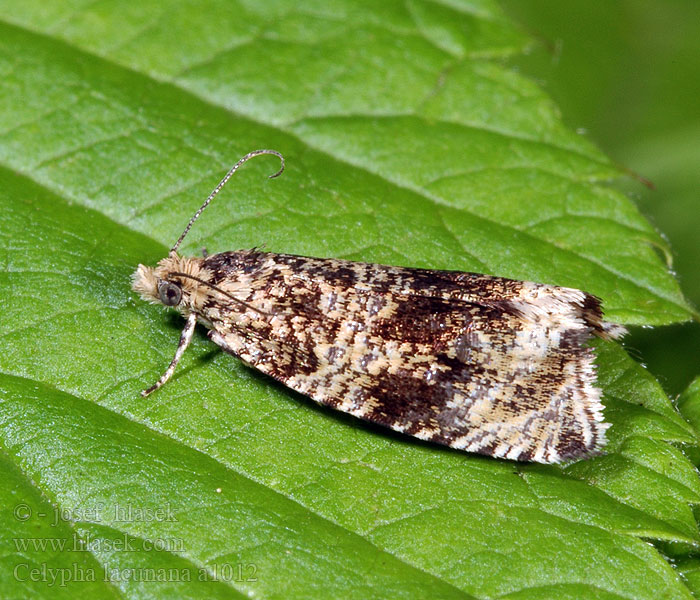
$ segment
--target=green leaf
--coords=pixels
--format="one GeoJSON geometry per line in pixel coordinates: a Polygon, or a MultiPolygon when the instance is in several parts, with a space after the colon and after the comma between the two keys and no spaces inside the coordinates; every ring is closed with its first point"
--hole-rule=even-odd
{"type": "Polygon", "coordinates": [[[681,396],[678,403],[678,407],[681,412],[693,427],[696,432],[700,435],[700,377],[697,377],[688,387],[681,396]]]}
{"type": "Polygon", "coordinates": [[[278,165],[259,158],[241,172],[193,230],[184,251],[221,251],[266,243],[274,251],[486,272],[585,288],[601,296],[611,319],[647,325],[688,319],[692,313],[656,251],[669,248],[628,199],[603,185],[618,170],[588,142],[562,128],[556,109],[534,85],[493,60],[521,51],[529,42],[489,2],[325,3],[211,3],[159,3],[0,3],[0,255],[4,314],[0,326],[0,447],[7,476],[0,489],[4,556],[0,596],[176,597],[492,597],[691,598],[674,567],[647,540],[691,546],[700,542],[691,507],[700,501],[697,473],[680,449],[697,449],[697,432],[675,410],[655,380],[613,343],[598,344],[600,378],[612,427],[608,455],[562,468],[492,460],[418,442],[319,407],[221,353],[199,332],[169,385],[144,400],[138,392],[157,378],[172,356],[182,320],[136,299],[129,278],[138,262],[152,264],[164,255],[202,199],[234,159],[259,146],[283,151],[289,166],[282,179],[264,180],[278,165]],[[50,586],[43,573],[95,572],[97,579],[50,586]],[[77,539],[86,552],[66,553],[33,542],[77,539]],[[50,526],[54,507],[69,519],[50,526]],[[20,504],[32,509],[27,521],[17,517],[20,504]]]}
{"type": "MultiPolygon", "coordinates": [[[[678,407],[681,413],[693,428],[696,435],[700,439],[700,377],[696,377],[686,389],[680,397],[678,401],[678,407]]],[[[694,452],[691,448],[690,455],[695,465],[700,465],[700,452],[694,452]]]]}
{"type": "Polygon", "coordinates": [[[199,238],[217,250],[266,243],[274,250],[472,270],[584,288],[604,298],[609,318],[630,323],[661,324],[690,318],[691,312],[671,274],[661,267],[656,249],[669,254],[667,244],[624,196],[598,184],[620,172],[584,139],[563,129],[555,108],[533,84],[487,59],[519,51],[529,43],[489,3],[441,4],[431,2],[385,3],[380,11],[352,3],[323,1],[300,10],[287,2],[257,4],[217,2],[173,10],[164,2],[144,2],[124,13],[120,3],[88,4],[83,10],[52,12],[41,2],[11,3],[0,15],[17,27],[0,23],[0,50],[5,57],[2,93],[9,99],[0,110],[0,158],[9,167],[170,246],[195,202],[231,161],[256,146],[273,146],[287,155],[290,165],[285,181],[266,186],[241,177],[237,183],[247,199],[207,217],[220,226],[200,225],[199,238]]]}
{"type": "Polygon", "coordinates": [[[700,559],[688,559],[678,564],[678,570],[682,575],[688,587],[696,598],[700,595],[700,559]]]}

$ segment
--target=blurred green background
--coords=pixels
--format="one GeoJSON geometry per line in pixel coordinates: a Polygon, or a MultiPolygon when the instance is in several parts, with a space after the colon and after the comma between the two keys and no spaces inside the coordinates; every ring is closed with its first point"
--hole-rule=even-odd
{"type": "MultiPolygon", "coordinates": [[[[618,164],[653,182],[655,190],[649,189],[633,178],[616,183],[634,199],[642,211],[669,239],[674,250],[673,265],[686,295],[694,306],[700,306],[700,272],[698,268],[700,220],[700,1],[694,0],[502,0],[502,7],[542,43],[529,54],[515,63],[524,73],[536,78],[560,106],[564,120],[571,128],[585,132],[618,164]]],[[[700,323],[645,330],[636,327],[626,341],[627,350],[655,374],[670,394],[677,395],[700,371],[700,323]]]]}

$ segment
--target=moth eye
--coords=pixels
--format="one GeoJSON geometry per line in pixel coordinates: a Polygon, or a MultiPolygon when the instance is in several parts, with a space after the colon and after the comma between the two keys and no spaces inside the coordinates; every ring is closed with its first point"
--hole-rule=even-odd
{"type": "Polygon", "coordinates": [[[158,289],[160,300],[165,306],[174,306],[179,303],[182,297],[182,291],[179,285],[175,283],[167,281],[161,281],[158,285],[158,289]]]}

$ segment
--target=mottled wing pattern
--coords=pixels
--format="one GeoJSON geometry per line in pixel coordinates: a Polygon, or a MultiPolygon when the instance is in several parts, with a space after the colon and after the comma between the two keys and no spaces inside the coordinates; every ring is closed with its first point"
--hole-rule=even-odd
{"type": "Polygon", "coordinates": [[[578,290],[467,273],[412,269],[248,251],[222,253],[199,260],[200,275],[214,286],[201,291],[195,306],[201,321],[211,328],[210,339],[249,364],[320,403],[416,437],[465,450],[510,459],[555,462],[590,454],[604,444],[605,432],[591,349],[582,346],[592,333],[611,338],[620,332],[602,321],[598,299],[578,290]]]}

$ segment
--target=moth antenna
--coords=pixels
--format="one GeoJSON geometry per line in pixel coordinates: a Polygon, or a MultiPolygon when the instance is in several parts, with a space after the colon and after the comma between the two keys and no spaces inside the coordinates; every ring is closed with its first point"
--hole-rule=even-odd
{"type": "Polygon", "coordinates": [[[281,168],[275,173],[269,176],[269,178],[275,178],[283,173],[285,166],[285,161],[283,156],[279,152],[269,149],[259,149],[248,153],[244,156],[233,166],[210,194],[199,209],[195,213],[184,230],[177,241],[169,252],[176,252],[182,242],[188,233],[194,223],[199,217],[204,210],[232,176],[244,163],[254,157],[265,154],[269,154],[277,156],[281,162],[281,168]]]}

